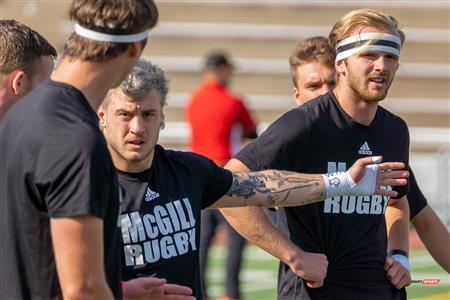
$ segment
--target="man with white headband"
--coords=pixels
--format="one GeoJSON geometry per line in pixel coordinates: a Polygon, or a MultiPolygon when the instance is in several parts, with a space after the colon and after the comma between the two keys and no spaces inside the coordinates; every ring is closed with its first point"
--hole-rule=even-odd
{"type": "MultiPolygon", "coordinates": [[[[397,70],[400,50],[404,37],[393,17],[383,12],[370,9],[362,9],[349,12],[336,23],[330,34],[331,47],[336,50],[337,85],[333,90],[288,112],[276,121],[254,142],[248,145],[225,166],[234,171],[246,172],[272,168],[303,172],[325,172],[345,170],[357,158],[373,155],[382,155],[392,161],[401,161],[408,165],[409,135],[405,122],[377,104],[385,98],[397,70]]],[[[221,210],[229,222],[243,235],[282,260],[279,272],[278,299],[406,299],[406,293],[403,287],[410,283],[409,263],[407,258],[408,248],[408,209],[406,195],[407,187],[393,187],[399,194],[394,197],[368,196],[359,197],[345,196],[328,198],[324,202],[301,207],[283,208],[278,209],[278,224],[280,231],[273,227],[260,208],[228,209],[221,210]],[[325,254],[329,262],[327,276],[322,285],[310,282],[292,268],[301,259],[292,255],[291,247],[298,247],[305,251],[325,254]]]]}
{"type": "Polygon", "coordinates": [[[62,61],[49,80],[45,81],[12,107],[2,122],[0,129],[0,192],[2,225],[0,229],[2,240],[0,248],[0,263],[2,270],[0,277],[0,299],[121,299],[120,256],[120,237],[118,228],[119,202],[119,187],[113,165],[95,113],[109,89],[121,83],[138,59],[147,41],[148,30],[157,24],[158,12],[153,0],[77,0],[72,3],[69,16],[76,24],[76,32],[71,34],[65,45],[62,61]]]}

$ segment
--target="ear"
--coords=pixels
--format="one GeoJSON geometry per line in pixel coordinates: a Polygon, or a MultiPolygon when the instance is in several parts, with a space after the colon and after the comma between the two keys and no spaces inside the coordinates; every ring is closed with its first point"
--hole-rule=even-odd
{"type": "Polygon", "coordinates": [[[106,128],[106,123],[105,112],[100,108],[97,113],[98,116],[100,121],[100,125],[102,128],[106,128]]]}
{"type": "Polygon", "coordinates": [[[161,112],[161,121],[160,128],[161,130],[165,128],[165,116],[163,112],[161,112]]]}
{"type": "Polygon", "coordinates": [[[293,97],[294,99],[294,101],[298,107],[299,106],[302,104],[300,100],[300,93],[298,88],[296,87],[294,87],[292,91],[293,97]]]}
{"type": "Polygon", "coordinates": [[[347,68],[346,69],[345,59],[341,59],[341,60],[335,62],[335,68],[337,72],[337,73],[346,74],[347,68]]]}
{"type": "Polygon", "coordinates": [[[9,85],[10,89],[11,87],[11,92],[15,94],[17,96],[19,96],[24,92],[26,83],[25,84],[26,78],[25,80],[26,75],[24,71],[20,70],[15,70],[8,75],[10,84],[9,85]]]}
{"type": "Polygon", "coordinates": [[[132,57],[139,57],[141,55],[142,45],[140,42],[134,42],[129,45],[129,55],[132,57]]]}

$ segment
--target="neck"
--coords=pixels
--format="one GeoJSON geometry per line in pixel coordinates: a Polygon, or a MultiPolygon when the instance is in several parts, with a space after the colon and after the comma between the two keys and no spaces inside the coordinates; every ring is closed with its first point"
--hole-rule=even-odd
{"type": "Polygon", "coordinates": [[[4,87],[0,89],[0,121],[2,120],[9,109],[11,108],[15,101],[15,99],[9,95],[7,89],[6,91],[6,87],[4,87]]]}
{"type": "Polygon", "coordinates": [[[375,117],[378,106],[378,102],[369,102],[361,100],[347,85],[341,84],[338,83],[336,87],[333,91],[334,95],[342,108],[352,119],[359,123],[363,125],[369,126],[371,124],[375,117]]]}
{"type": "Polygon", "coordinates": [[[153,161],[154,153],[154,149],[144,160],[136,162],[131,162],[118,155],[117,154],[114,150],[109,147],[113,162],[115,168],[121,171],[131,173],[139,173],[143,172],[151,167],[153,161]]]}
{"type": "Polygon", "coordinates": [[[72,60],[67,57],[64,57],[57,69],[52,74],[51,79],[55,81],[65,83],[71,85],[81,91],[84,95],[94,111],[97,111],[109,89],[113,88],[121,82],[121,78],[118,76],[122,73],[118,71],[122,65],[119,57],[103,62],[90,62],[77,59],[72,60]]]}

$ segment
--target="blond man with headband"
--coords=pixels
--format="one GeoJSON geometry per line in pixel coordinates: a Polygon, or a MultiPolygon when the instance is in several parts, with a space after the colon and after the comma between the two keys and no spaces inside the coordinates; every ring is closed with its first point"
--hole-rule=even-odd
{"type": "Polygon", "coordinates": [[[0,299],[121,299],[120,256],[120,237],[118,228],[119,200],[119,187],[113,165],[103,136],[98,127],[96,112],[109,89],[120,84],[138,59],[146,43],[149,29],[155,26],[158,20],[158,12],[153,0],[77,0],[72,3],[69,16],[77,25],[65,45],[62,61],[51,77],[17,103],[7,114],[0,127],[0,179],[1,218],[3,222],[0,231],[3,241],[0,247],[0,264],[3,269],[0,276],[0,299]]]}
{"type": "MultiPolygon", "coordinates": [[[[254,142],[248,145],[225,166],[234,171],[248,172],[268,168],[276,168],[301,172],[317,172],[345,170],[353,159],[376,154],[408,164],[409,138],[407,126],[403,120],[379,106],[378,102],[385,98],[398,67],[398,60],[404,35],[398,28],[396,19],[383,12],[369,9],[351,11],[337,22],[330,34],[331,46],[337,53],[335,65],[338,74],[336,87],[332,91],[288,112],[275,122],[254,142]]],[[[410,282],[409,264],[407,259],[408,245],[408,208],[405,187],[393,187],[398,193],[397,197],[359,196],[330,197],[321,203],[301,207],[283,208],[278,209],[279,231],[270,224],[261,208],[232,209],[221,209],[226,218],[241,234],[281,259],[278,287],[278,299],[406,299],[404,287],[410,282]],[[286,249],[292,249],[293,245],[309,252],[323,253],[329,261],[327,276],[323,282],[310,282],[301,274],[293,272],[292,264],[299,260],[286,249]],[[394,258],[386,258],[388,249],[394,258]]]]}
{"type": "MultiPolygon", "coordinates": [[[[335,79],[335,73],[334,64],[336,55],[330,46],[328,38],[324,37],[312,37],[298,43],[294,49],[289,59],[294,86],[293,91],[294,101],[299,105],[303,104],[330,91],[334,87],[335,79]]],[[[433,209],[420,189],[413,173],[409,168],[409,182],[408,201],[410,209],[410,221],[414,226],[420,238],[429,252],[438,264],[446,271],[450,273],[450,258],[449,254],[450,244],[450,236],[449,231],[433,209]]]]}

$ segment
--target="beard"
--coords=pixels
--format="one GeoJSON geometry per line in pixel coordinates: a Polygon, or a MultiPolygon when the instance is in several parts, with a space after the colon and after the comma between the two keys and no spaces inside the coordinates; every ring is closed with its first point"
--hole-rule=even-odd
{"type": "Polygon", "coordinates": [[[362,101],[368,103],[379,102],[385,99],[393,80],[393,76],[389,76],[389,72],[381,72],[369,74],[368,76],[358,76],[353,72],[347,63],[348,76],[347,74],[347,82],[349,87],[358,98],[362,101]],[[374,77],[381,77],[379,76],[387,78],[386,79],[385,87],[381,89],[377,90],[369,90],[369,78],[374,77]]]}

